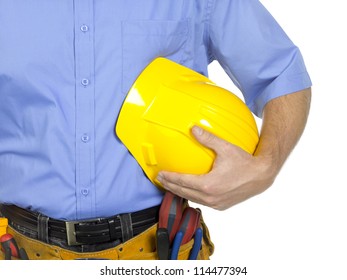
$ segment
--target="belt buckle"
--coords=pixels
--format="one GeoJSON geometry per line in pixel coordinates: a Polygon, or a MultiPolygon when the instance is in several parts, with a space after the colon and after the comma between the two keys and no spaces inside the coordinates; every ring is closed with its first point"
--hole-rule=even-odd
{"type": "Polygon", "coordinates": [[[81,223],[77,221],[66,221],[65,223],[66,227],[67,241],[69,246],[80,245],[83,243],[77,242],[76,238],[76,234],[75,225],[81,223]]]}

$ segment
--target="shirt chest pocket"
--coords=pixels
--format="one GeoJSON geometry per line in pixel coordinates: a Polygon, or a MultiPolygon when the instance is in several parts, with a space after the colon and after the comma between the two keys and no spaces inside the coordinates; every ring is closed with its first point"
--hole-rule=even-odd
{"type": "Polygon", "coordinates": [[[182,64],[189,58],[188,44],[187,44],[189,32],[189,20],[176,21],[148,20],[142,21],[124,21],[122,24],[122,92],[126,94],[137,77],[141,72],[151,61],[157,57],[165,57],[182,64]]]}

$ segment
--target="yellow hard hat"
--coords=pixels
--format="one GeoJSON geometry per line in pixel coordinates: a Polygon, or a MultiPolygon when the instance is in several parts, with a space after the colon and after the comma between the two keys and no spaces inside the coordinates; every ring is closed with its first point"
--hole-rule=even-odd
{"type": "Polygon", "coordinates": [[[216,85],[206,77],[190,69],[165,58],[157,58],[148,65],[139,76],[128,93],[120,112],[116,126],[116,134],[141,166],[144,172],[153,183],[160,187],[160,183],[156,179],[158,172],[162,170],[193,174],[203,174],[209,172],[215,158],[215,153],[210,149],[200,144],[191,133],[191,127],[197,125],[225,140],[240,147],[252,155],[259,139],[257,126],[254,117],[243,101],[234,94],[216,85]]]}

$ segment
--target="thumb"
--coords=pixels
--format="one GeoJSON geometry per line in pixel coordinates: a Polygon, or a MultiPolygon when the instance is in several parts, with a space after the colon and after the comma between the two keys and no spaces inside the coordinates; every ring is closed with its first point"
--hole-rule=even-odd
{"type": "Polygon", "coordinates": [[[213,150],[218,154],[220,154],[220,153],[227,142],[224,140],[205,130],[198,126],[193,126],[192,131],[192,132],[194,136],[198,141],[198,142],[207,147],[213,150]]]}

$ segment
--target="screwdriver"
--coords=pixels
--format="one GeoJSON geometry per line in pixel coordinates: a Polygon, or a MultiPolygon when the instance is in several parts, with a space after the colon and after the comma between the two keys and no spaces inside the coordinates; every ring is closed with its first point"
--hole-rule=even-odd
{"type": "Polygon", "coordinates": [[[0,237],[0,241],[2,249],[4,252],[5,253],[11,252],[11,256],[16,257],[14,258],[19,258],[19,249],[17,244],[12,235],[7,233],[8,234],[5,234],[0,237]]]}

